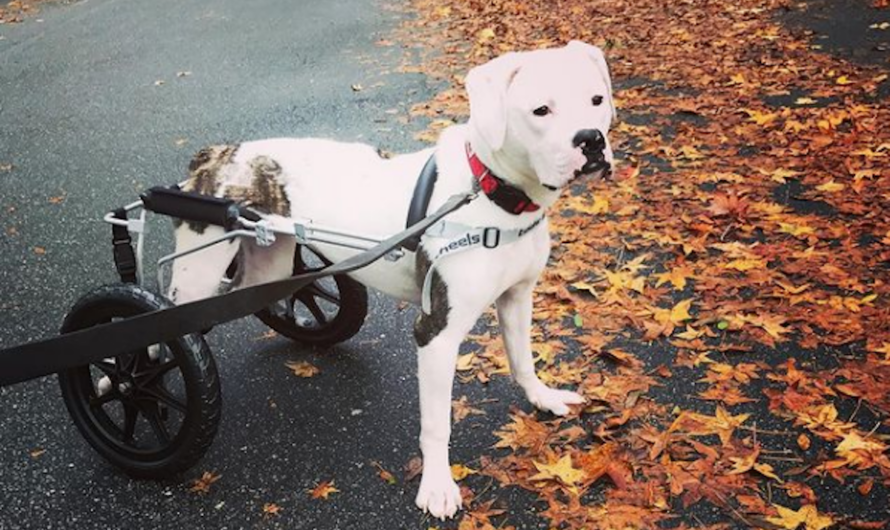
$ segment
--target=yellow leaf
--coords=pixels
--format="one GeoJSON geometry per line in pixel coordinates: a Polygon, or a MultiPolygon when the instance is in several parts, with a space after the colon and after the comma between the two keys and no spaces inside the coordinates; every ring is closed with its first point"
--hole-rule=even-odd
{"type": "Polygon", "coordinates": [[[775,504],[773,505],[780,515],[777,517],[768,517],[767,520],[788,530],[795,530],[803,523],[806,530],[822,530],[834,524],[833,519],[829,516],[819,514],[815,505],[809,504],[803,506],[797,511],[775,504]]]}
{"type": "Polygon", "coordinates": [[[533,461],[534,466],[538,469],[539,473],[529,479],[533,481],[542,480],[549,480],[556,479],[568,486],[573,486],[579,483],[585,479],[587,475],[584,471],[574,468],[569,454],[564,454],[556,463],[550,464],[546,464],[533,461]]]}
{"type": "Polygon", "coordinates": [[[802,97],[795,100],[795,104],[800,105],[806,105],[813,104],[817,103],[817,101],[811,98],[807,97],[802,97]]]}
{"type": "Polygon", "coordinates": [[[663,284],[669,281],[676,291],[684,289],[688,278],[693,277],[692,270],[686,266],[678,266],[667,272],[657,275],[656,287],[659,287],[663,284]]]}
{"type": "Polygon", "coordinates": [[[767,464],[759,463],[755,463],[753,466],[754,470],[767,477],[782,482],[782,480],[775,474],[774,469],[771,465],[767,464]]]}
{"type": "Polygon", "coordinates": [[[799,237],[803,235],[814,234],[815,230],[808,226],[802,225],[804,226],[787,223],[780,222],[780,232],[790,234],[796,237],[799,237]]]}
{"type": "Polygon", "coordinates": [[[761,126],[765,126],[770,124],[775,121],[778,116],[778,113],[764,113],[759,111],[747,109],[741,109],[749,115],[750,119],[756,123],[761,126]]]}
{"type": "Polygon", "coordinates": [[[674,306],[674,307],[671,311],[670,318],[671,322],[678,324],[684,321],[692,318],[688,311],[691,306],[692,299],[688,299],[680,302],[674,306]]]}
{"type": "Polygon", "coordinates": [[[680,148],[680,150],[684,157],[690,160],[697,160],[705,158],[705,155],[704,155],[694,147],[689,145],[685,145],[680,148]]]}
{"type": "Polygon", "coordinates": [[[451,471],[452,477],[455,481],[459,481],[465,478],[470,475],[476,474],[478,471],[465,466],[461,464],[452,464],[451,467],[451,471]]]}
{"type": "Polygon", "coordinates": [[[762,170],[758,170],[762,174],[767,175],[774,181],[780,183],[786,183],[786,179],[792,177],[796,176],[801,173],[796,171],[780,168],[771,172],[762,170]]]}
{"type": "Polygon", "coordinates": [[[836,192],[845,189],[845,184],[837,183],[832,179],[823,184],[816,187],[817,190],[828,192],[836,192]]]}
{"type": "Polygon", "coordinates": [[[606,198],[598,194],[594,198],[594,203],[591,210],[591,214],[601,214],[608,213],[610,208],[610,201],[606,198]]]}
{"type": "Polygon", "coordinates": [[[494,39],[496,35],[493,29],[489,27],[482,30],[478,33],[477,38],[478,43],[484,43],[494,39]]]}
{"type": "Polygon", "coordinates": [[[467,353],[469,354],[459,355],[457,363],[457,371],[468,371],[474,368],[476,356],[475,353],[467,353]]]}
{"type": "Polygon", "coordinates": [[[836,83],[839,85],[848,85],[854,83],[846,76],[841,76],[836,79],[836,83]]]}
{"type": "Polygon", "coordinates": [[[686,331],[677,334],[676,337],[686,340],[693,340],[700,337],[705,334],[705,330],[697,330],[687,324],[686,331]]]}
{"type": "Polygon", "coordinates": [[[723,268],[739,270],[743,272],[754,269],[761,269],[766,267],[766,263],[764,260],[756,259],[738,259],[722,265],[723,268]]]}

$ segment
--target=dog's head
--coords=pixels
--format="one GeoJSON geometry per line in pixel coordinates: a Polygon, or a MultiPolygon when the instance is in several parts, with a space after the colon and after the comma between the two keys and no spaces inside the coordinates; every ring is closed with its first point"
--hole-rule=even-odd
{"type": "Polygon", "coordinates": [[[532,179],[551,190],[562,187],[579,175],[588,174],[604,176],[609,172],[613,156],[607,134],[615,114],[609,70],[603,53],[599,48],[579,41],[573,41],[563,48],[507,54],[471,70],[465,80],[470,102],[470,126],[496,159],[505,165],[508,173],[520,173],[519,178],[532,179]]]}

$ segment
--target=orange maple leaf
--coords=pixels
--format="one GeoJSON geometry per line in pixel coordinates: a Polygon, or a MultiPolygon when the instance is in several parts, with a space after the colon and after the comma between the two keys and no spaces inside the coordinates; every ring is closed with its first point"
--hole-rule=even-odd
{"type": "Polygon", "coordinates": [[[327,499],[332,494],[341,491],[334,486],[334,481],[332,480],[330,481],[326,481],[319,483],[316,487],[308,491],[313,499],[327,499]]]}

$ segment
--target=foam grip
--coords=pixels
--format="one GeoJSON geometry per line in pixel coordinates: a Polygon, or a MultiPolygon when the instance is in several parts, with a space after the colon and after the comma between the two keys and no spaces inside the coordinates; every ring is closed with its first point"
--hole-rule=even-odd
{"type": "Polygon", "coordinates": [[[175,188],[169,188],[158,186],[148,190],[141,195],[144,208],[155,213],[171,216],[187,221],[200,222],[223,227],[231,231],[238,219],[240,211],[238,205],[231,199],[220,198],[191,192],[185,192],[175,188]]]}

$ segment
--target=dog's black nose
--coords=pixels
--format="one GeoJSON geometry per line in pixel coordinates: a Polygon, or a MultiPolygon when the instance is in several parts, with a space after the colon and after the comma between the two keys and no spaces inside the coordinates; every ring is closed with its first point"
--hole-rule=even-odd
{"type": "Polygon", "coordinates": [[[588,153],[601,153],[605,148],[605,137],[598,129],[584,129],[577,132],[572,141],[574,147],[581,147],[582,151],[589,157],[588,153]]]}

